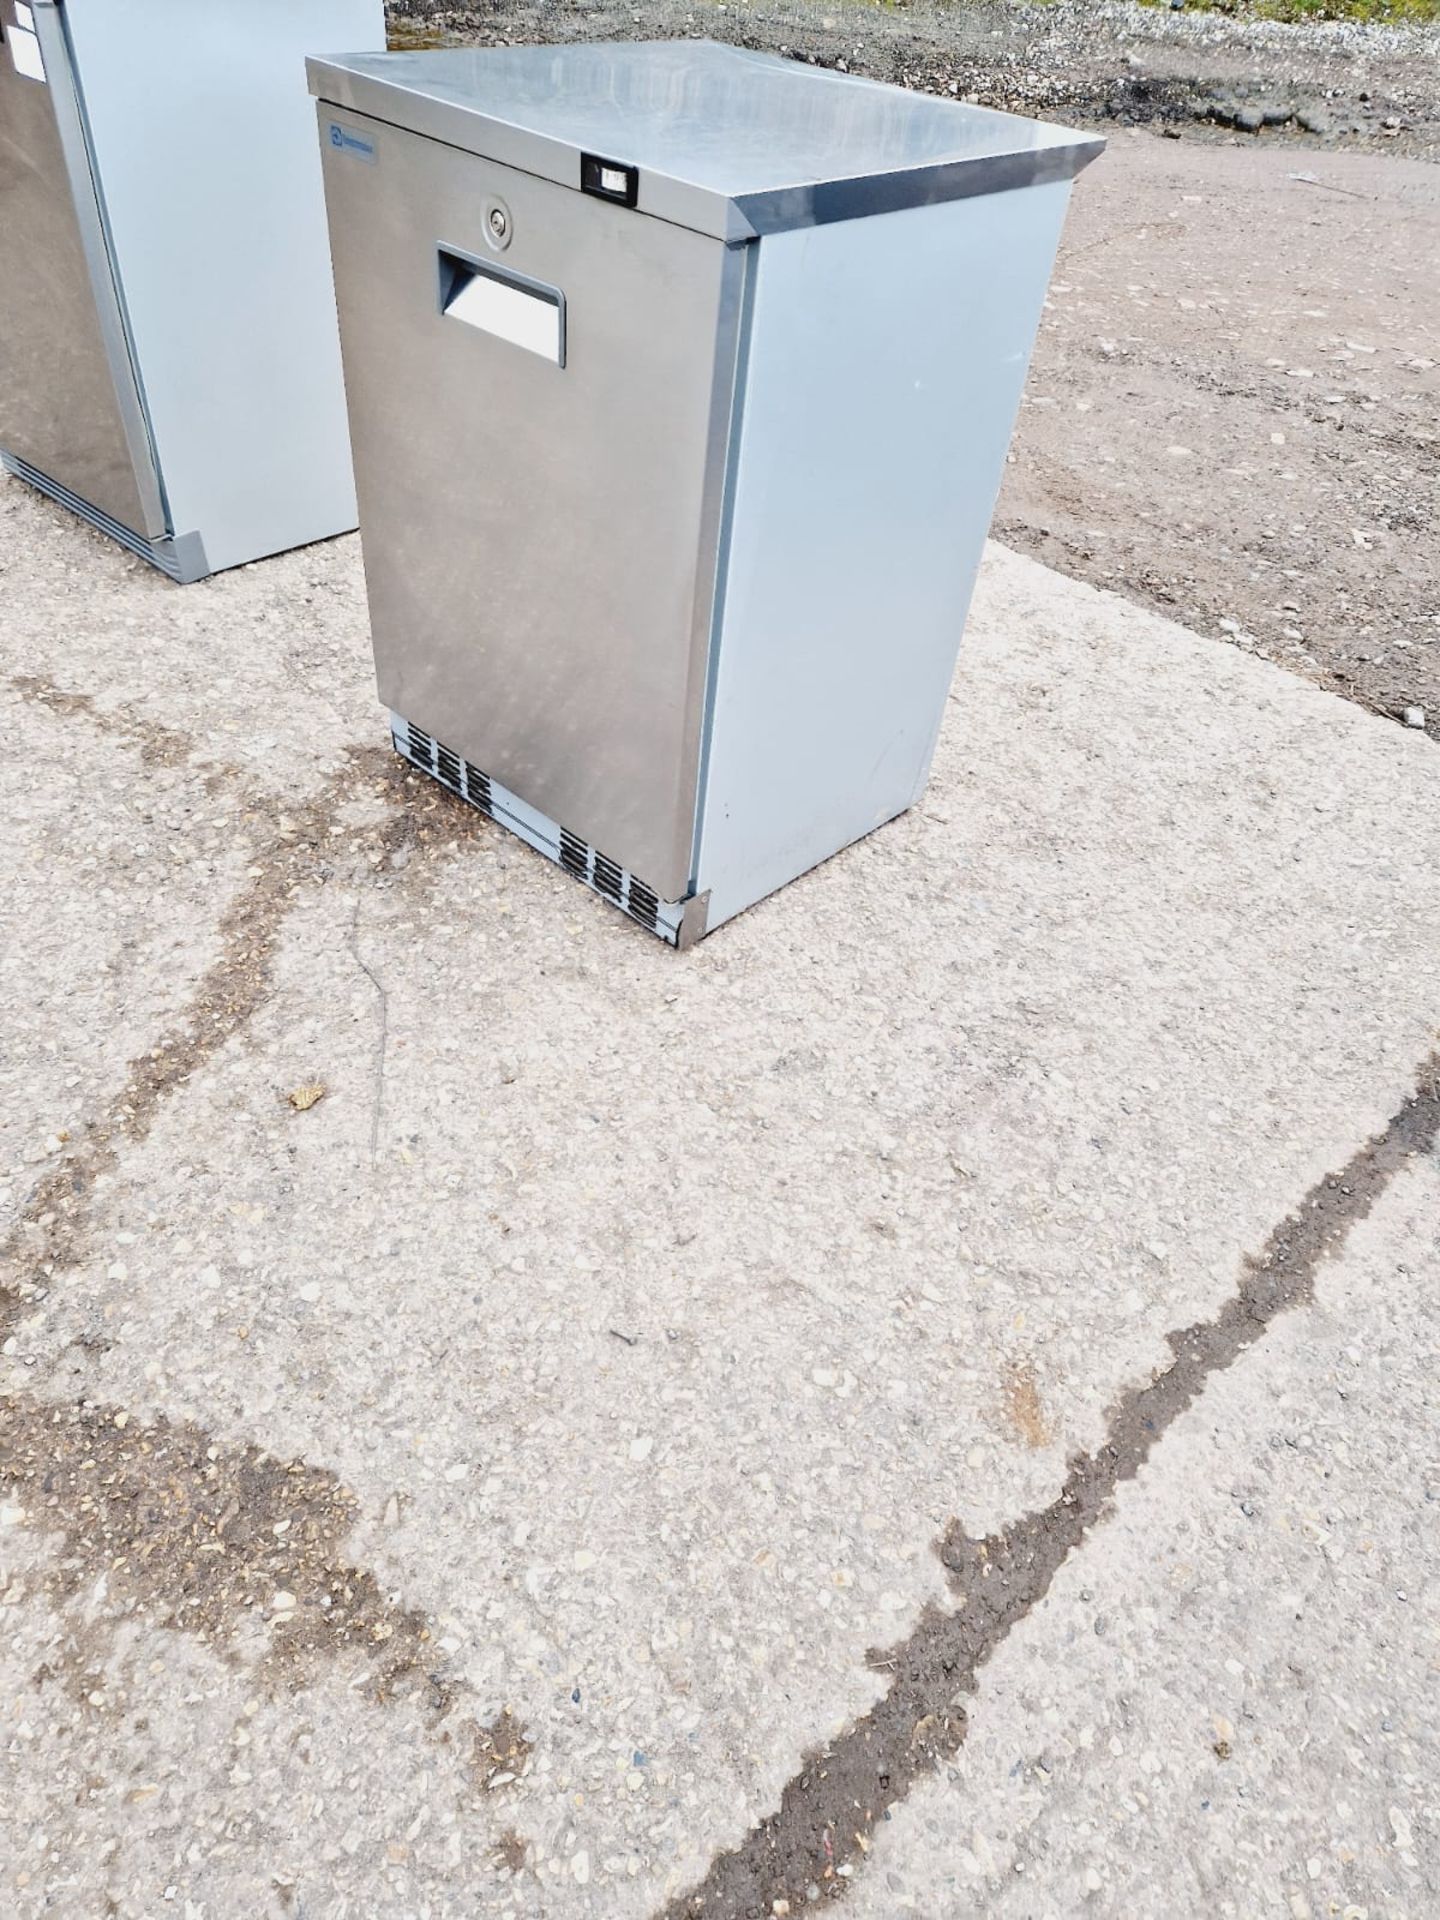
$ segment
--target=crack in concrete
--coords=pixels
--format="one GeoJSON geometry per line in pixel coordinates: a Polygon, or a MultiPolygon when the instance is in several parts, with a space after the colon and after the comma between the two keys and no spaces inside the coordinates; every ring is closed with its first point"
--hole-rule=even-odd
{"type": "MultiPolygon", "coordinates": [[[[26,1275],[18,1286],[0,1285],[0,1341],[7,1336],[28,1305],[43,1297],[52,1276],[80,1264],[88,1242],[90,1201],[99,1178],[115,1169],[122,1144],[143,1141],[167,1100],[228,1042],[245,1030],[269,995],[273,965],[286,919],[302,886],[327,878],[341,857],[380,863],[411,846],[424,852],[475,837],[485,824],[480,816],[430,783],[438,799],[418,804],[415,778],[403,761],[379,747],[350,747],[345,765],[306,800],[292,804],[279,797],[265,804],[273,817],[271,838],[256,854],[250,883],[228,905],[218,925],[220,951],[173,1025],[150,1052],[132,1061],[126,1083],[32,1190],[0,1248],[0,1267],[16,1266],[26,1275]],[[339,805],[362,796],[367,787],[378,798],[406,803],[380,824],[346,827],[335,818],[339,805]]],[[[95,717],[94,705],[83,695],[63,696],[45,686],[43,702],[50,710],[95,717]]],[[[135,741],[123,720],[124,738],[135,741]]]]}
{"type": "Polygon", "coordinates": [[[364,958],[359,949],[359,916],[360,896],[356,894],[349,933],[348,946],[358,968],[366,977],[377,995],[379,1014],[373,1081],[370,1139],[370,1159],[373,1166],[377,1160],[384,1107],[384,1097],[389,1025],[389,994],[377,972],[364,958]]]}
{"type": "Polygon", "coordinates": [[[1046,1509],[1021,1516],[1002,1532],[976,1541],[954,1520],[936,1545],[957,1601],[953,1610],[929,1606],[908,1638],[888,1653],[871,1653],[870,1665],[893,1676],[874,1708],[823,1749],[809,1753],[783,1791],[779,1807],[753,1827],[737,1848],[717,1854],[700,1883],[662,1908],[662,1920],[746,1920],[800,1910],[813,1895],[838,1899],[870,1849],[872,1826],[920,1780],[957,1751],[968,1731],[964,1697],[976,1691],[978,1673],[1017,1624],[1044,1598],[1061,1566],[1109,1512],[1118,1485],[1135,1477],[1170,1427],[1216,1375],[1259,1340],[1276,1316],[1313,1299],[1315,1273],[1370,1211],[1408,1157],[1433,1150],[1440,1135],[1440,1054],[1432,1054],[1420,1067],[1415,1088],[1380,1133],[1358,1149],[1343,1168],[1321,1180],[1245,1262],[1238,1288],[1213,1318],[1167,1334],[1172,1361],[1147,1384],[1128,1388],[1108,1413],[1104,1442],[1093,1452],[1071,1455],[1060,1493],[1046,1509]]]}
{"type": "MultiPolygon", "coordinates": [[[[146,768],[178,766],[195,758],[198,746],[192,735],[141,715],[99,706],[90,695],[65,689],[36,675],[15,675],[5,682],[12,692],[59,717],[83,717],[101,731],[136,748],[146,768]]],[[[227,766],[216,769],[234,777],[237,770],[227,766]]]]}
{"type": "MultiPolygon", "coordinates": [[[[112,1603],[217,1646],[262,1620],[269,1632],[261,1669],[275,1682],[306,1685],[323,1656],[363,1655],[371,1668],[363,1690],[375,1701],[415,1701],[445,1745],[456,1737],[443,1723],[462,1689],[438,1656],[426,1616],[385,1593],[372,1573],[343,1561],[337,1550],[359,1516],[355,1496],[326,1471],[249,1446],[224,1445],[198,1423],[160,1418],[134,1425],[127,1410],[83,1401],[76,1407],[13,1392],[0,1397],[0,1484],[28,1525],[63,1537],[45,1588],[60,1615],[100,1581],[112,1603]]],[[[363,880],[367,867],[429,872],[427,856],[485,832],[484,819],[381,748],[350,748],[344,766],[304,801],[273,797],[246,810],[269,815],[270,835],[218,924],[219,953],[166,1033],[131,1065],[125,1083],[31,1191],[0,1255],[20,1275],[16,1286],[0,1286],[0,1339],[46,1296],[55,1274],[80,1266],[88,1252],[96,1184],[119,1165],[124,1147],[144,1140],[165,1105],[223,1046],[244,1032],[268,998],[285,920],[304,886],[325,881],[347,860],[363,880]],[[337,818],[340,806],[368,796],[393,804],[388,817],[353,826],[337,818]]],[[[190,735],[97,707],[89,697],[28,677],[10,687],[53,713],[84,719],[138,750],[146,765],[182,765],[196,749],[190,735]]],[[[525,1732],[506,1707],[487,1723],[468,1718],[457,1730],[457,1766],[467,1794],[507,1785],[525,1770],[531,1748],[525,1732]]]]}

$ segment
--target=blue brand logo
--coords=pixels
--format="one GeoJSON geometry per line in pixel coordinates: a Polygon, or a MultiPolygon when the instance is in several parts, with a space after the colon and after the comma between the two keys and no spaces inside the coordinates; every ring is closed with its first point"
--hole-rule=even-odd
{"type": "Polygon", "coordinates": [[[376,149],[372,142],[338,123],[331,122],[328,128],[329,143],[334,149],[348,153],[370,164],[376,164],[376,149]]]}

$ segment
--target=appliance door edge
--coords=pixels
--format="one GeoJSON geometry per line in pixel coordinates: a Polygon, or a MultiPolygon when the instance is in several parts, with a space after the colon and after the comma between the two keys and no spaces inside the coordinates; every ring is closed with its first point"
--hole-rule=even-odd
{"type": "Polygon", "coordinates": [[[59,0],[32,0],[36,28],[52,94],[52,102],[101,334],[145,522],[133,531],[158,541],[170,531],[158,466],[121,300],[81,98],[81,83],[59,0]]]}
{"type": "Polygon", "coordinates": [[[753,238],[727,246],[723,272],[701,525],[701,540],[693,625],[689,761],[696,771],[689,893],[696,893],[707,789],[717,667],[724,608],[724,591],[752,317],[755,271],[761,242],[753,238]]]}

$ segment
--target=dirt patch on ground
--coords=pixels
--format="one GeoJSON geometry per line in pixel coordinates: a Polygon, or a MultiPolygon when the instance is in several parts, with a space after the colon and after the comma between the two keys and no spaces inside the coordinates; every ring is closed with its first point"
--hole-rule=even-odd
{"type": "Polygon", "coordinates": [[[1361,154],[1323,154],[1300,166],[1276,148],[1178,145],[1142,134],[1122,136],[1078,184],[994,529],[998,538],[1069,574],[1121,591],[1192,628],[1246,647],[1396,720],[1416,708],[1440,737],[1440,273],[1440,169],[1361,154]]]}
{"type": "Polygon", "coordinates": [[[322,1657],[355,1652],[373,1668],[366,1689],[378,1700],[417,1692],[438,1716],[449,1711],[454,1693],[442,1677],[424,1616],[390,1603],[371,1574],[343,1563],[338,1550],[359,1516],[355,1498],[327,1471],[270,1456],[257,1447],[221,1447],[207,1430],[188,1422],[132,1423],[125,1410],[96,1405],[60,1406],[13,1397],[0,1406],[0,1489],[28,1528],[61,1536],[46,1586],[60,1610],[102,1577],[111,1600],[135,1603],[161,1626],[222,1646],[246,1623],[266,1624],[271,1639],[267,1667],[272,1679],[298,1684],[311,1677],[322,1657]]]}
{"type": "Polygon", "coordinates": [[[1045,1409],[1035,1367],[1029,1360],[1021,1359],[1008,1364],[1003,1374],[1001,1401],[1006,1427],[1032,1449],[1039,1449],[1049,1444],[1053,1436],[1052,1426],[1045,1409]]]}
{"type": "Polygon", "coordinates": [[[61,1629],[58,1653],[32,1676],[38,1687],[57,1680],[76,1701],[94,1711],[108,1710],[109,1639],[119,1621],[135,1613],[166,1630],[186,1633],[226,1654],[250,1632],[264,1638],[255,1678],[276,1689],[305,1688],[332,1662],[349,1663],[367,1699],[417,1712],[433,1739],[453,1751],[460,1796],[501,1791],[524,1775],[533,1748],[524,1728],[507,1707],[486,1723],[469,1716],[452,1729],[447,1721],[465,1691],[440,1650],[426,1614],[389,1596],[371,1571],[347,1562],[341,1551],[360,1514],[355,1496],[328,1471],[270,1455],[257,1446],[226,1446],[199,1424],[162,1418],[141,1426],[123,1409],[89,1403],[63,1407],[16,1395],[0,1400],[0,1500],[6,1523],[58,1537],[43,1583],[61,1629]],[[89,1602],[103,1591],[103,1613],[89,1602]]]}
{"type": "Polygon", "coordinates": [[[488,1725],[472,1727],[471,1770],[477,1784],[485,1791],[493,1791],[512,1783],[527,1771],[533,1748],[520,1722],[505,1708],[488,1725]]]}
{"type": "MultiPolygon", "coordinates": [[[[223,1650],[251,1625],[267,1636],[259,1673],[273,1685],[304,1686],[326,1661],[352,1656],[368,1668],[363,1691],[376,1702],[410,1701],[438,1730],[460,1692],[436,1651],[428,1619],[387,1595],[371,1572],[345,1562],[339,1550],[359,1517],[356,1499],[331,1473],[251,1447],[227,1447],[193,1421],[134,1422],[128,1409],[91,1403],[56,1405],[24,1393],[0,1396],[0,1500],[5,1524],[59,1536],[44,1584],[58,1615],[67,1621],[65,1651],[33,1676],[39,1686],[56,1680],[85,1705],[104,1707],[107,1621],[131,1610],[223,1650]],[[74,1604],[98,1586],[108,1598],[101,1618],[74,1604]]],[[[7,1334],[46,1294],[55,1276],[85,1259],[96,1181],[115,1166],[123,1146],[144,1138],[164,1105],[223,1045],[243,1032],[269,995],[273,963],[288,915],[300,891],[345,870],[361,877],[375,866],[426,873],[426,856],[489,829],[478,815],[380,749],[354,749],[342,769],[306,800],[291,804],[268,796],[242,804],[248,821],[260,816],[270,831],[244,887],[220,919],[220,953],[166,1037],[132,1064],[124,1086],[34,1186],[0,1255],[15,1284],[0,1287],[0,1334],[7,1334]],[[365,826],[346,824],[340,809],[363,795],[394,804],[365,826]]],[[[90,698],[29,678],[12,688],[53,713],[99,727],[136,747],[145,766],[182,764],[194,749],[188,736],[97,707],[90,698]]],[[[506,1708],[488,1723],[465,1720],[456,1750],[469,1786],[493,1792],[523,1774],[532,1748],[524,1730],[506,1708]]],[[[232,782],[233,768],[211,775],[232,782]]]]}

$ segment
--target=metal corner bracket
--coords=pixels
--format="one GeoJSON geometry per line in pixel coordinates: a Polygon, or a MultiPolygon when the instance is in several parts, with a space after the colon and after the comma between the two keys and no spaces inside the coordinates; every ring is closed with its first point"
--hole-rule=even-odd
{"type": "Polygon", "coordinates": [[[675,949],[680,952],[686,952],[705,936],[708,929],[708,914],[711,895],[708,889],[703,893],[693,896],[684,903],[675,949]]]}

